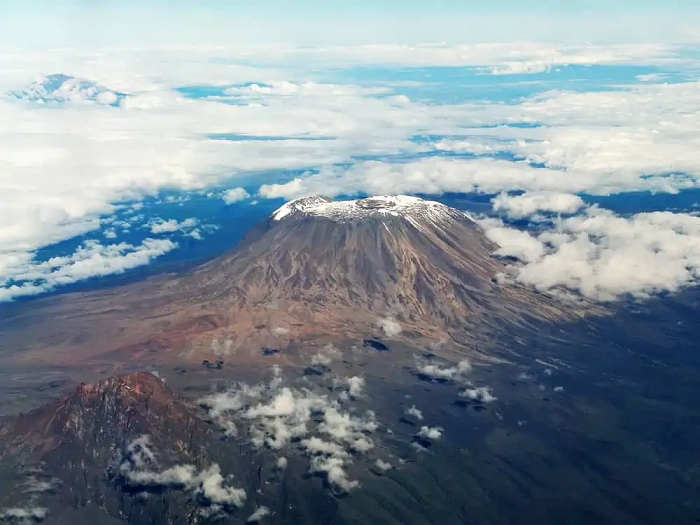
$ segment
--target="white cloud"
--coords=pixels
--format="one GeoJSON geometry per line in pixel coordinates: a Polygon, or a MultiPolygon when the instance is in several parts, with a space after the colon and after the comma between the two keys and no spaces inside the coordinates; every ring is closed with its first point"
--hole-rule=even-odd
{"type": "Polygon", "coordinates": [[[274,327],[271,331],[274,336],[281,337],[289,334],[289,329],[282,327],[274,327]]]}
{"type": "Polygon", "coordinates": [[[469,387],[459,394],[462,397],[477,401],[484,403],[489,403],[497,400],[497,398],[493,395],[490,387],[469,387]]]}
{"type": "Polygon", "coordinates": [[[663,74],[657,73],[652,73],[648,74],[641,74],[636,76],[636,79],[642,82],[657,82],[662,80],[665,78],[663,74]]]}
{"type": "Polygon", "coordinates": [[[698,186],[700,182],[700,140],[695,132],[700,126],[700,117],[695,110],[700,102],[700,82],[687,82],[667,85],[644,85],[610,91],[573,92],[553,91],[531,97],[515,104],[457,105],[452,108],[462,121],[462,125],[449,127],[449,134],[466,136],[465,140],[443,139],[432,145],[435,151],[453,151],[481,155],[476,159],[431,157],[402,163],[374,161],[361,162],[347,168],[328,168],[283,184],[268,184],[261,188],[260,195],[290,198],[301,195],[319,193],[331,196],[364,192],[373,194],[426,192],[433,193],[472,191],[494,193],[518,190],[532,193],[514,202],[512,211],[526,212],[534,207],[569,213],[580,204],[573,195],[578,193],[605,194],[642,190],[671,193],[698,186]],[[482,157],[510,151],[517,157],[515,161],[482,157]],[[540,125],[536,127],[502,125],[520,123],[540,125]],[[483,127],[484,123],[503,124],[495,127],[483,127]]]}
{"type": "Polygon", "coordinates": [[[700,277],[700,218],[692,214],[664,212],[644,213],[623,217],[597,207],[590,207],[582,214],[558,221],[553,229],[534,234],[517,231],[491,221],[482,222],[487,235],[501,246],[497,253],[520,258],[525,264],[510,266],[508,277],[520,283],[553,293],[564,288],[595,300],[610,301],[628,294],[638,298],[645,298],[655,293],[666,291],[675,291],[685,286],[695,285],[700,277]]]}
{"type": "Polygon", "coordinates": [[[254,512],[246,521],[246,523],[257,523],[267,516],[271,515],[270,509],[264,506],[259,506],[254,512]]]}
{"type": "Polygon", "coordinates": [[[365,379],[362,377],[355,376],[351,377],[342,377],[334,378],[333,383],[335,388],[342,388],[346,390],[350,397],[355,398],[361,396],[363,392],[365,385],[365,379]]]}
{"type": "Polygon", "coordinates": [[[186,490],[207,500],[212,505],[226,505],[240,508],[245,504],[246,494],[244,490],[224,485],[226,481],[222,474],[217,463],[199,472],[194,465],[178,465],[162,470],[153,470],[157,465],[155,454],[152,450],[149,436],[143,435],[133,441],[128,445],[126,453],[120,465],[120,472],[126,481],[134,487],[167,487],[186,490]]]}
{"type": "Polygon", "coordinates": [[[242,187],[237,187],[224,191],[222,197],[225,203],[230,205],[231,204],[250,198],[250,194],[242,187]]]}
{"type": "Polygon", "coordinates": [[[527,217],[541,211],[565,214],[572,214],[584,207],[585,203],[579,196],[564,193],[546,192],[527,192],[523,194],[514,196],[506,193],[502,193],[495,197],[492,201],[494,211],[500,212],[510,217],[517,218],[527,217]]]}
{"type": "Polygon", "coordinates": [[[494,253],[499,256],[506,256],[515,257],[527,263],[537,261],[544,255],[545,251],[543,244],[526,231],[519,230],[511,227],[506,226],[503,222],[495,219],[485,219],[479,222],[488,238],[500,247],[494,253]]]}
{"type": "Polygon", "coordinates": [[[345,492],[349,491],[359,486],[358,480],[349,480],[348,476],[345,470],[346,462],[343,458],[335,456],[329,456],[319,455],[311,458],[311,466],[310,471],[316,473],[323,473],[327,478],[329,483],[345,492]]]}
{"type": "Polygon", "coordinates": [[[447,380],[451,381],[463,379],[472,369],[470,362],[466,358],[453,365],[441,365],[428,362],[416,362],[416,371],[420,374],[436,380],[447,380]]]}
{"type": "Polygon", "coordinates": [[[392,464],[384,461],[381,459],[377,459],[375,462],[376,467],[382,471],[387,471],[393,468],[392,464]]]}
{"type": "Polygon", "coordinates": [[[396,320],[392,318],[382,318],[377,321],[377,324],[381,329],[386,337],[394,337],[401,333],[402,329],[400,324],[396,320]]]}
{"type": "Polygon", "coordinates": [[[55,492],[61,485],[60,480],[55,478],[48,481],[43,481],[37,480],[34,476],[30,476],[27,481],[24,485],[25,486],[24,491],[28,493],[38,494],[48,492],[55,492]]]}
{"type": "Polygon", "coordinates": [[[23,296],[34,295],[48,291],[62,285],[69,284],[96,277],[122,273],[127,270],[148,264],[151,260],[176,248],[177,244],[169,240],[147,238],[138,246],[126,243],[102,245],[94,241],[87,241],[72,254],[68,256],[55,257],[43,262],[22,259],[13,261],[12,258],[0,259],[0,287],[0,302],[23,296]]]}
{"type": "Polygon", "coordinates": [[[553,388],[554,393],[555,392],[562,392],[564,391],[564,387],[562,386],[557,386],[553,388]]]}
{"type": "Polygon", "coordinates": [[[406,409],[406,414],[414,417],[419,420],[423,420],[424,416],[423,417],[423,413],[421,410],[417,409],[415,405],[412,405],[410,408],[406,409]]]}
{"type": "Polygon", "coordinates": [[[441,427],[436,427],[422,426],[416,436],[424,439],[437,440],[441,439],[443,430],[441,427]]]}
{"type": "Polygon", "coordinates": [[[259,84],[255,83],[240,87],[235,87],[225,90],[225,95],[236,96],[242,96],[250,98],[261,98],[266,99],[270,96],[281,96],[332,97],[375,95],[390,93],[389,88],[368,88],[352,85],[321,84],[312,82],[297,83],[286,81],[273,81],[266,84],[259,84]]]}
{"type": "Polygon", "coordinates": [[[42,522],[46,519],[48,512],[46,508],[38,507],[30,507],[26,508],[9,508],[0,510],[0,521],[19,522],[42,522]]]}
{"type": "Polygon", "coordinates": [[[165,220],[161,218],[153,219],[149,224],[150,230],[153,234],[171,233],[179,231],[185,231],[190,230],[197,226],[198,222],[197,218],[189,218],[180,222],[174,219],[165,220]]]}
{"type": "Polygon", "coordinates": [[[288,465],[288,461],[285,457],[281,457],[277,459],[276,464],[275,464],[277,469],[281,470],[285,470],[288,465]]]}
{"type": "MultiPolygon", "coordinates": [[[[9,258],[27,260],[39,248],[99,228],[103,218],[115,212],[114,202],[133,200],[166,188],[188,190],[199,189],[255,172],[305,168],[348,161],[354,154],[396,152],[410,144],[408,140],[422,121],[433,121],[434,117],[421,107],[410,104],[398,107],[389,100],[374,97],[372,91],[327,85],[320,94],[301,90],[290,97],[273,98],[265,103],[225,104],[210,100],[190,100],[162,85],[143,95],[137,93],[123,102],[122,107],[71,105],[61,108],[46,108],[0,97],[0,247],[0,271],[9,258]],[[331,140],[261,140],[255,141],[213,140],[208,137],[215,134],[278,136],[292,139],[322,137],[331,140]]],[[[153,225],[158,230],[177,228],[169,223],[153,225]]],[[[56,67],[48,61],[44,67],[56,67]]]]}

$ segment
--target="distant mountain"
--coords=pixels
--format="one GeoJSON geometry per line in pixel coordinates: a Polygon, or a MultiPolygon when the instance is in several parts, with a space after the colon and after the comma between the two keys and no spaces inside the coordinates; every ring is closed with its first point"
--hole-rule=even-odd
{"type": "Polygon", "coordinates": [[[100,85],[93,81],[62,74],[53,74],[36,80],[24,89],[7,93],[11,97],[26,100],[42,104],[52,104],[89,102],[104,105],[119,106],[120,102],[129,95],[121,93],[100,85]]]}

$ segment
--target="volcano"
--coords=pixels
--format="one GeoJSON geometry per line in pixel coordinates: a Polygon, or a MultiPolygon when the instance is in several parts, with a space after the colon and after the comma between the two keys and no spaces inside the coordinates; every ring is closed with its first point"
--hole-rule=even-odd
{"type": "MultiPolygon", "coordinates": [[[[481,335],[511,324],[525,325],[535,319],[553,319],[565,316],[559,304],[527,288],[499,284],[498,277],[505,265],[491,255],[496,248],[485,236],[478,224],[464,213],[440,203],[409,196],[389,196],[343,201],[314,196],[287,202],[253,230],[229,252],[185,274],[164,276],[120,288],[33,302],[34,309],[11,321],[14,327],[32,322],[39,327],[40,340],[20,341],[22,347],[33,349],[23,357],[41,360],[46,357],[45,344],[50,340],[52,357],[100,355],[107,359],[128,355],[135,359],[209,359],[236,354],[239,360],[259,354],[261,349],[284,354],[284,350],[302,342],[390,338],[412,346],[441,342],[477,341],[481,335]]],[[[2,329],[13,330],[7,322],[2,329]]]]}
{"type": "Polygon", "coordinates": [[[226,487],[219,466],[211,460],[218,447],[216,435],[196,413],[173,395],[160,379],[149,373],[130,373],[91,384],[81,384],[70,394],[50,404],[7,421],[0,431],[0,461],[2,465],[0,507],[5,509],[6,519],[27,517],[27,522],[46,521],[50,523],[154,523],[193,523],[204,508],[222,516],[245,504],[245,489],[226,487]],[[214,492],[201,489],[205,483],[214,483],[221,494],[230,496],[225,502],[214,492]]]}

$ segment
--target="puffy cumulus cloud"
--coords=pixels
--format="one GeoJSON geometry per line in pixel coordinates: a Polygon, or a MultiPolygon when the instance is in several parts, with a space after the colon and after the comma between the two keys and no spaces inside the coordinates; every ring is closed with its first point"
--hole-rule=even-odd
{"type": "Polygon", "coordinates": [[[342,195],[411,193],[442,194],[448,192],[469,192],[496,194],[505,191],[526,191],[564,193],[570,194],[583,193],[603,195],[628,191],[650,191],[675,193],[683,189],[698,187],[699,175],[664,171],[659,173],[648,175],[609,171],[597,173],[584,173],[577,169],[566,170],[536,166],[525,160],[511,161],[486,157],[473,159],[431,156],[423,159],[402,163],[371,160],[357,163],[349,167],[327,167],[285,183],[263,184],[257,192],[261,198],[282,198],[289,199],[314,194],[321,194],[331,197],[342,195]]]}
{"type": "Polygon", "coordinates": [[[174,219],[165,220],[161,218],[157,218],[152,220],[148,225],[152,234],[156,234],[171,233],[181,231],[190,231],[198,225],[198,220],[195,218],[189,218],[182,221],[178,221],[174,219]]]}
{"type": "MultiPolygon", "coordinates": [[[[239,438],[248,439],[256,447],[264,447],[276,450],[297,450],[308,458],[310,472],[323,475],[334,488],[341,491],[347,491],[358,486],[359,482],[350,479],[347,470],[356,458],[367,453],[375,447],[373,436],[378,427],[375,414],[370,411],[360,414],[349,408],[345,409],[339,400],[348,401],[352,399],[351,390],[355,396],[360,394],[364,381],[358,377],[339,379],[344,388],[338,401],[304,388],[295,388],[285,385],[279,369],[275,369],[269,382],[253,386],[237,384],[227,391],[200,400],[200,404],[207,408],[211,417],[218,423],[226,434],[232,421],[246,432],[239,438]]],[[[280,470],[287,467],[287,458],[280,458],[275,466],[280,470]]]]}
{"type": "Polygon", "coordinates": [[[139,246],[125,243],[102,245],[95,241],[87,241],[71,255],[54,257],[42,262],[35,261],[28,257],[0,257],[0,302],[23,296],[35,295],[52,290],[59,286],[97,277],[122,273],[127,270],[148,264],[152,260],[176,248],[178,244],[170,240],[146,238],[139,246]]]}
{"type": "Polygon", "coordinates": [[[417,361],[415,371],[420,375],[433,380],[444,381],[453,381],[462,380],[473,369],[468,359],[464,359],[453,365],[448,364],[444,365],[437,364],[430,362],[417,361]]]}
{"type": "Polygon", "coordinates": [[[25,89],[10,92],[9,96],[19,99],[30,101],[39,104],[55,104],[72,103],[113,105],[124,99],[126,95],[122,93],[118,93],[87,79],[82,79],[60,74],[55,74],[40,78],[33,82],[25,89]]]}
{"type": "Polygon", "coordinates": [[[412,406],[407,409],[406,408],[405,414],[414,417],[419,420],[423,420],[424,419],[423,412],[417,408],[415,407],[417,406],[413,405],[412,406]]]}
{"type": "Polygon", "coordinates": [[[611,301],[627,295],[642,299],[659,292],[675,291],[683,287],[696,284],[700,275],[700,217],[691,214],[664,212],[642,213],[625,217],[597,207],[590,207],[582,214],[557,221],[553,228],[534,234],[515,230],[497,222],[486,221],[482,223],[488,236],[501,246],[496,253],[520,258],[523,264],[510,266],[505,278],[555,294],[569,289],[593,300],[611,301]]]}
{"type": "Polygon", "coordinates": [[[358,480],[350,480],[345,469],[346,467],[346,459],[336,456],[318,455],[311,458],[310,467],[310,472],[315,473],[321,473],[326,476],[329,483],[341,490],[347,492],[359,486],[358,480]]]}
{"type": "Polygon", "coordinates": [[[378,327],[382,330],[385,336],[389,337],[393,337],[401,333],[402,329],[400,324],[394,319],[390,317],[379,319],[377,322],[378,327]]]}
{"type": "Polygon", "coordinates": [[[258,523],[264,518],[272,514],[269,508],[265,506],[259,506],[249,517],[246,521],[246,523],[258,523]]]}
{"type": "Polygon", "coordinates": [[[562,392],[564,391],[564,387],[562,386],[557,386],[553,388],[554,393],[555,392],[562,392]]]}
{"type": "Polygon", "coordinates": [[[235,187],[237,188],[228,189],[223,192],[222,198],[227,205],[229,205],[250,198],[250,194],[242,187],[235,187]]]}
{"type": "Polygon", "coordinates": [[[0,510],[0,521],[23,523],[35,523],[42,522],[48,517],[48,509],[41,507],[29,507],[25,508],[9,508],[0,510]]]}
{"type": "Polygon", "coordinates": [[[355,376],[351,377],[337,377],[333,379],[333,385],[335,389],[340,389],[347,395],[343,396],[341,392],[341,399],[346,400],[350,398],[355,398],[361,396],[364,390],[365,385],[365,381],[364,377],[355,376]]]}
{"type": "Polygon", "coordinates": [[[460,396],[471,400],[476,401],[483,403],[488,403],[498,400],[492,393],[492,389],[489,387],[469,387],[459,394],[460,396]]]}
{"type": "Polygon", "coordinates": [[[334,345],[328,344],[321,350],[312,356],[311,360],[311,364],[314,366],[320,365],[327,366],[331,364],[334,360],[338,358],[342,355],[341,351],[337,349],[334,345]]]}
{"type": "Polygon", "coordinates": [[[393,466],[391,463],[383,461],[382,459],[377,459],[375,462],[375,466],[381,471],[385,472],[393,468],[393,466]]]}
{"type": "Polygon", "coordinates": [[[517,218],[521,218],[530,216],[538,212],[548,212],[562,214],[573,214],[585,206],[583,199],[576,195],[562,193],[548,192],[527,192],[520,195],[509,195],[506,193],[502,193],[495,197],[492,201],[494,211],[502,213],[510,217],[517,218]]]}
{"type": "Polygon", "coordinates": [[[436,427],[422,426],[416,436],[423,439],[432,440],[437,440],[441,439],[443,430],[441,427],[436,427]]]}
{"type": "Polygon", "coordinates": [[[545,248],[542,242],[540,242],[528,232],[513,228],[508,226],[501,221],[496,219],[484,219],[479,222],[488,238],[499,246],[494,254],[498,256],[507,257],[514,257],[527,263],[539,260],[545,254],[545,248]]]}
{"type": "Polygon", "coordinates": [[[125,481],[131,486],[145,489],[162,487],[186,490],[192,493],[193,497],[203,499],[210,505],[235,507],[240,508],[245,504],[246,494],[244,490],[224,485],[226,480],[221,473],[219,464],[213,464],[204,470],[198,471],[194,465],[178,465],[162,470],[154,470],[158,467],[155,454],[152,450],[149,436],[143,435],[131,442],[127,447],[126,453],[119,467],[119,471],[125,481]]]}

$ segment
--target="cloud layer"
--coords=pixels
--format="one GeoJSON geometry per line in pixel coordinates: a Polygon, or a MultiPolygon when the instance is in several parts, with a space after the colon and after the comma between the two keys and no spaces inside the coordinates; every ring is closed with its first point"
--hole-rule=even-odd
{"type": "Polygon", "coordinates": [[[555,294],[569,289],[591,299],[609,301],[630,295],[637,298],[645,298],[655,293],[675,290],[697,283],[700,273],[700,217],[689,214],[665,212],[642,213],[624,217],[594,206],[586,209],[583,214],[559,220],[552,227],[537,234],[519,230],[491,218],[482,222],[487,235],[500,246],[497,254],[513,256],[521,260],[523,264],[513,265],[504,277],[555,294]]]}
{"type": "MultiPolygon", "coordinates": [[[[700,82],[690,81],[662,84],[663,75],[651,72],[620,86],[594,84],[577,91],[547,90],[547,76],[543,76],[543,93],[502,101],[448,99],[449,84],[442,98],[427,101],[409,90],[431,84],[427,80],[353,82],[352,66],[472,66],[466,72],[474,76],[548,72],[568,65],[637,64],[683,71],[696,63],[674,46],[555,46],[531,43],[493,44],[458,46],[366,46],[319,49],[298,48],[245,50],[114,51],[96,59],[90,55],[54,53],[0,56],[0,87],[12,96],[0,97],[0,276],[1,300],[55,288],[64,281],[45,277],[17,288],[16,280],[42,266],[37,249],[103,228],[106,239],[120,234],[108,221],[121,202],[137,200],[166,188],[186,191],[221,185],[217,192],[228,204],[247,199],[253,191],[240,186],[240,180],[266,174],[259,184],[257,198],[289,198],[306,194],[356,194],[476,192],[498,195],[520,190],[526,194],[494,199],[496,211],[513,217],[536,218],[533,213],[574,214],[583,208],[580,193],[603,195],[632,191],[677,192],[699,187],[700,175],[699,118],[700,82]],[[236,64],[235,57],[243,58],[256,66],[236,64]],[[337,73],[338,67],[351,69],[345,78],[337,73]],[[57,70],[74,75],[50,75],[57,70]]],[[[197,239],[199,230],[169,218],[151,225],[161,236],[184,230],[197,239]]],[[[636,287],[643,290],[677,289],[681,277],[671,269],[667,282],[650,279],[636,287]]],[[[133,252],[149,251],[135,243],[133,252]]],[[[537,280],[522,274],[520,282],[537,280]]],[[[106,275],[108,265],[93,275],[106,275]]],[[[83,255],[66,255],[68,262],[83,255]]]]}

